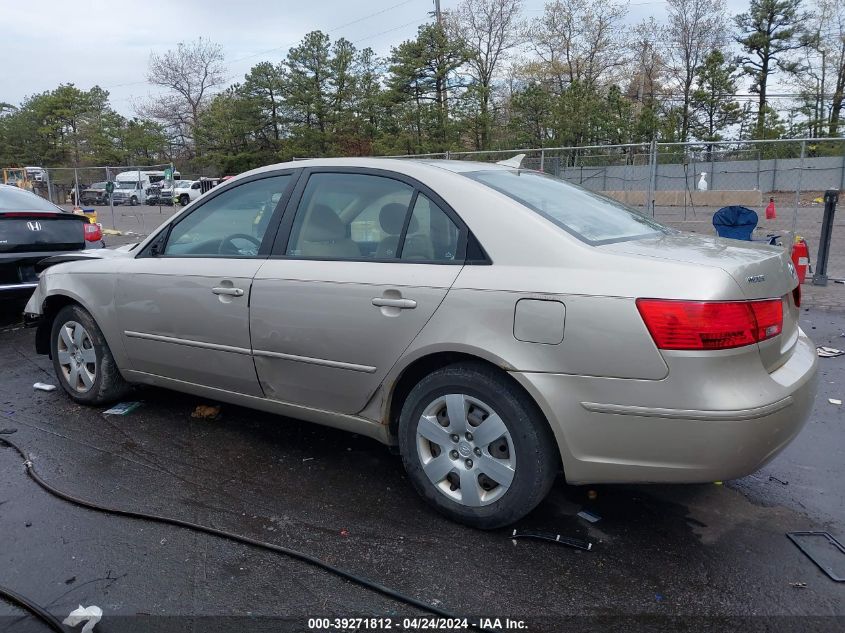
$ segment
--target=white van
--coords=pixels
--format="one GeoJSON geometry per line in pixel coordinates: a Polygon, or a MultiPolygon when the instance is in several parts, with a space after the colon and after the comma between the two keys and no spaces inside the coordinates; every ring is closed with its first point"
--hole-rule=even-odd
{"type": "Polygon", "coordinates": [[[25,170],[29,179],[35,182],[46,182],[47,178],[46,170],[42,167],[32,166],[26,166],[25,170]]]}
{"type": "MultiPolygon", "coordinates": [[[[124,204],[137,205],[145,202],[150,192],[151,185],[162,186],[165,178],[165,172],[160,170],[129,170],[117,174],[115,178],[115,189],[112,197],[115,205],[124,204]]],[[[177,179],[180,175],[178,171],[173,174],[177,179]]]]}
{"type": "Polygon", "coordinates": [[[137,170],[120,172],[115,178],[115,186],[112,198],[115,205],[125,204],[136,205],[146,201],[146,191],[151,185],[150,178],[148,172],[137,170]]]}

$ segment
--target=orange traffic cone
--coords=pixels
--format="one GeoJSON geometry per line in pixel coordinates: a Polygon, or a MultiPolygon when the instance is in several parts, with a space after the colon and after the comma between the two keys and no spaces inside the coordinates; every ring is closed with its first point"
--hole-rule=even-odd
{"type": "Polygon", "coordinates": [[[776,210],[773,197],[771,197],[768,205],[765,210],[765,215],[767,220],[771,220],[776,219],[776,210]]]}

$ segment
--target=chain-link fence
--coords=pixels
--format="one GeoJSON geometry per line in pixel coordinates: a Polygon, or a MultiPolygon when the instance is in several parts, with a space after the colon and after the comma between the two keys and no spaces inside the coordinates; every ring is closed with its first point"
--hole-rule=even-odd
{"type": "MultiPolygon", "coordinates": [[[[659,143],[461,152],[403,156],[407,158],[441,158],[495,162],[525,154],[521,166],[543,171],[638,208],[666,224],[685,231],[714,234],[712,219],[718,209],[728,206],[744,206],[758,212],[758,225],[753,239],[765,239],[768,234],[781,234],[785,243],[795,235],[803,236],[809,245],[811,266],[820,241],[824,206],[822,199],[825,189],[845,190],[845,139],[786,140],[659,143]]],[[[845,280],[845,209],[840,209],[834,224],[828,264],[828,277],[845,280]]]]}
{"type": "MultiPolygon", "coordinates": [[[[539,170],[624,202],[677,229],[713,235],[713,215],[719,208],[738,205],[753,209],[759,215],[754,239],[765,239],[768,234],[780,233],[785,244],[796,234],[806,238],[810,252],[810,261],[813,266],[821,239],[825,189],[845,190],[845,139],[780,140],[658,143],[431,153],[393,157],[399,158],[471,160],[494,163],[524,154],[523,167],[539,170]]],[[[48,168],[32,181],[34,191],[58,204],[74,204],[78,185],[80,205],[106,207],[114,225],[114,205],[170,205],[167,183],[162,183],[169,165],[117,167],[48,168]],[[102,194],[102,187],[111,180],[117,187],[111,196],[102,194]]],[[[845,279],[845,209],[840,210],[833,225],[827,276],[834,279],[845,279]]],[[[175,180],[191,177],[174,172],[175,180]]]]}
{"type": "Polygon", "coordinates": [[[161,218],[146,218],[149,205],[157,207],[160,216],[164,209],[180,203],[179,196],[174,200],[174,187],[189,186],[194,179],[191,175],[181,173],[170,164],[157,165],[31,168],[27,183],[20,183],[35,193],[59,205],[81,207],[96,216],[100,223],[115,228],[116,217],[130,216],[130,224],[133,219],[138,229],[144,232],[149,228],[147,224],[158,224],[161,218]]]}

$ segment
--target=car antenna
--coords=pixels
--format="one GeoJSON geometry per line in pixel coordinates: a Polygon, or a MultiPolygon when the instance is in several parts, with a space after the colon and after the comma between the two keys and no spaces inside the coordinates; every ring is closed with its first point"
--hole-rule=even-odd
{"type": "Polygon", "coordinates": [[[498,165],[520,169],[526,154],[522,153],[511,158],[504,160],[495,162],[498,165]]]}

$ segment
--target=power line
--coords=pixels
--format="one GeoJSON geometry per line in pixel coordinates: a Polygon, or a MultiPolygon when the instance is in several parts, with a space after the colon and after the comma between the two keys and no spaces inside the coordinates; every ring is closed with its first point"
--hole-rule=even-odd
{"type": "Polygon", "coordinates": [[[337,27],[328,30],[327,34],[347,27],[353,25],[370,18],[387,12],[394,9],[408,4],[416,0],[404,0],[404,1],[391,6],[376,12],[367,15],[337,27]]]}
{"type": "Polygon", "coordinates": [[[371,39],[400,29],[414,24],[418,24],[422,21],[428,19],[428,14],[422,18],[419,18],[406,23],[378,33],[373,34],[364,38],[359,39],[352,42],[354,44],[371,39]]]}
{"type": "MultiPolygon", "coordinates": [[[[368,14],[350,22],[341,25],[328,30],[326,33],[337,31],[390,11],[414,1],[415,0],[404,0],[404,1],[390,6],[375,12],[368,14]]],[[[245,56],[227,62],[233,64],[244,60],[249,59],[291,47],[290,43],[282,46],[276,47],[245,56]]]]}

